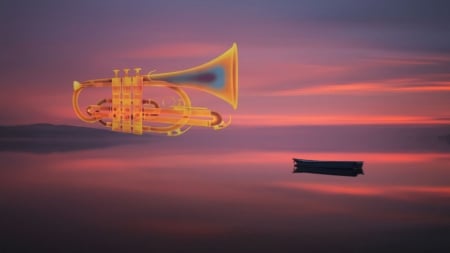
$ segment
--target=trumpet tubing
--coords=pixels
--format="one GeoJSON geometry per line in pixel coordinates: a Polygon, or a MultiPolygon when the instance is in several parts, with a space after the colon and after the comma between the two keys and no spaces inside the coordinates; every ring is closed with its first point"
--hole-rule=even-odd
{"type": "Polygon", "coordinates": [[[120,71],[116,69],[112,78],[97,79],[80,82],[75,81],[73,85],[74,90],[72,100],[75,113],[82,120],[89,123],[98,122],[114,131],[140,135],[147,131],[175,136],[183,133],[193,126],[208,127],[217,130],[230,125],[231,117],[225,122],[220,114],[207,108],[192,106],[190,98],[182,88],[191,88],[200,90],[213,95],[223,100],[236,109],[238,102],[238,71],[237,46],[234,42],[232,47],[220,56],[200,66],[180,71],[165,73],[141,75],[141,68],[134,68],[135,75],[131,76],[128,69],[124,69],[124,76],[119,76],[120,71]],[[169,88],[178,95],[180,103],[167,107],[161,107],[156,101],[143,98],[143,91],[146,86],[169,88]],[[111,98],[106,98],[93,105],[88,106],[85,113],[80,109],[78,101],[81,91],[86,88],[95,88],[97,87],[111,87],[111,98]],[[154,122],[158,125],[150,125],[154,122]]]}

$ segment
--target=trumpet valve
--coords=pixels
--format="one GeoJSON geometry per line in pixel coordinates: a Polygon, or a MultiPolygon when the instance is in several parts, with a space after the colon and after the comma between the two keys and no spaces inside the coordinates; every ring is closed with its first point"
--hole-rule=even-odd
{"type": "Polygon", "coordinates": [[[139,68],[134,68],[134,69],[136,76],[139,76],[140,75],[140,71],[143,69],[139,68]]]}

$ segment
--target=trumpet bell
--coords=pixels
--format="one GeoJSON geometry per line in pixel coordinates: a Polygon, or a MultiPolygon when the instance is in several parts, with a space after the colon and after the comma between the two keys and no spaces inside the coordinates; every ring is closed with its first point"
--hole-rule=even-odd
{"type": "Polygon", "coordinates": [[[237,109],[238,103],[238,52],[236,43],[234,43],[231,48],[216,58],[206,63],[196,67],[180,71],[157,74],[150,74],[149,77],[152,80],[162,81],[170,83],[176,86],[180,86],[198,89],[216,96],[230,104],[235,109],[237,109]]]}

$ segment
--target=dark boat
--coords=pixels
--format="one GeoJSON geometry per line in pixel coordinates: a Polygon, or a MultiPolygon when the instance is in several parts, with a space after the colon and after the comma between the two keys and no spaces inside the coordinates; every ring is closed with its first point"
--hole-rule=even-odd
{"type": "Polygon", "coordinates": [[[329,161],[309,160],[293,158],[294,164],[294,168],[293,173],[300,173],[305,172],[330,175],[351,176],[356,176],[359,174],[364,174],[362,169],[363,163],[362,161],[329,161]]]}

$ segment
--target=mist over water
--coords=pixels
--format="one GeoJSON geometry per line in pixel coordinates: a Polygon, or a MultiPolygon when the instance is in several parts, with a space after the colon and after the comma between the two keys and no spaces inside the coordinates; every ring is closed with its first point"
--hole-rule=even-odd
{"type": "Polygon", "coordinates": [[[142,136],[140,142],[123,140],[118,144],[89,147],[89,141],[99,143],[102,139],[114,137],[88,138],[83,145],[72,145],[73,138],[58,137],[58,143],[65,139],[65,150],[48,149],[44,152],[35,152],[44,141],[35,142],[31,139],[26,149],[8,149],[2,140],[0,180],[0,252],[251,252],[312,252],[404,252],[447,252],[449,248],[446,242],[450,234],[450,157],[447,126],[381,126],[313,127],[282,128],[232,128],[217,132],[194,130],[176,138],[157,136],[142,136]],[[327,160],[363,160],[365,176],[347,177],[292,173],[292,157],[327,160]]]}

